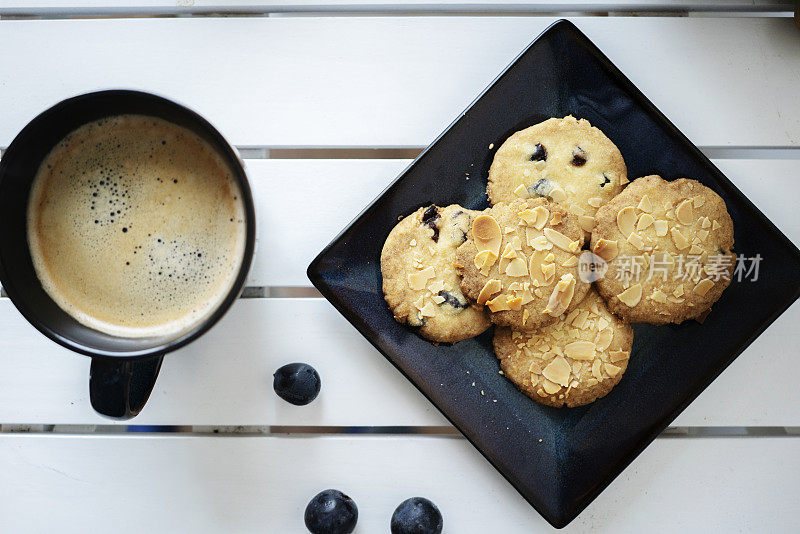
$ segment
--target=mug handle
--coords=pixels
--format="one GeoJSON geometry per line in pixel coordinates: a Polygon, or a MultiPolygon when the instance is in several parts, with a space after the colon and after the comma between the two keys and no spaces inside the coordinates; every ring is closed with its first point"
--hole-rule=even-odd
{"type": "Polygon", "coordinates": [[[91,363],[89,385],[91,406],[101,415],[120,420],[127,420],[133,418],[142,410],[152,391],[163,360],[163,354],[133,360],[93,357],[91,363]]]}

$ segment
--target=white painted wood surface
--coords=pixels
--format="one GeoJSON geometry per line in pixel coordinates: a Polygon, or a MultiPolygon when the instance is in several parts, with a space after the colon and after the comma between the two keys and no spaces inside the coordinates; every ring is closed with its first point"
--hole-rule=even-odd
{"type": "MultiPolygon", "coordinates": [[[[36,113],[68,96],[99,88],[122,87],[150,90],[181,101],[200,111],[237,145],[302,146],[427,146],[538,33],[554,20],[549,17],[345,17],[211,18],[82,20],[7,20],[0,31],[0,50],[13,51],[0,56],[0,100],[4,110],[0,126],[0,146],[5,146],[36,113]]],[[[577,24],[694,143],[707,146],[800,146],[800,119],[797,115],[797,88],[800,83],[800,33],[790,18],[724,18],[602,17],[575,19],[577,24]]]]}
{"type": "MultiPolygon", "coordinates": [[[[356,534],[386,533],[394,506],[415,494],[430,498],[441,508],[445,533],[551,533],[552,529],[464,439],[436,437],[99,437],[0,435],[0,469],[6,482],[0,486],[0,529],[4,532],[43,532],[82,533],[104,527],[116,533],[165,532],[220,533],[305,533],[302,521],[305,504],[319,491],[331,487],[345,491],[360,507],[356,534]]],[[[796,477],[800,469],[800,437],[740,438],[658,439],[563,532],[796,532],[797,508],[796,477]]]]}

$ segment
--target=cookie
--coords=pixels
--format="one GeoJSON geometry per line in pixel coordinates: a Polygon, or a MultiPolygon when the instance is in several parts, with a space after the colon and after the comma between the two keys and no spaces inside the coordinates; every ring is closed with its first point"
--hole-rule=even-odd
{"type": "Polygon", "coordinates": [[[598,210],[591,240],[591,250],[607,262],[608,270],[596,283],[599,291],[606,300],[611,311],[632,322],[644,322],[654,324],[677,323],[703,315],[720,296],[729,283],[736,261],[735,255],[731,250],[734,244],[733,223],[722,198],[710,189],[692,179],[680,179],[668,182],[657,176],[647,176],[635,180],[619,195],[598,210]]]}
{"type": "Polygon", "coordinates": [[[626,166],[619,150],[598,128],[592,127],[587,120],[568,116],[562,119],[552,118],[515,133],[504,142],[496,152],[489,172],[487,191],[490,203],[509,202],[514,199],[543,196],[564,205],[576,216],[587,237],[594,224],[594,216],[598,208],[616,196],[628,181],[626,166]]]}
{"type": "Polygon", "coordinates": [[[516,199],[509,203],[499,203],[474,218],[466,242],[457,250],[456,263],[463,277],[461,286],[467,296],[478,304],[489,308],[492,322],[522,330],[531,330],[556,321],[561,314],[572,309],[584,296],[589,286],[578,277],[578,260],[584,240],[584,236],[575,216],[568,213],[565,208],[543,198],[533,199],[516,199]]]}
{"type": "Polygon", "coordinates": [[[472,305],[464,295],[460,287],[460,277],[454,266],[456,250],[465,241],[473,217],[479,213],[454,205],[441,208],[434,205],[421,208],[409,216],[402,219],[391,231],[384,244],[381,255],[381,268],[385,298],[398,322],[420,327],[419,334],[432,341],[452,343],[478,335],[491,326],[487,312],[478,306],[472,305]]]}
{"type": "Polygon", "coordinates": [[[591,289],[577,307],[554,323],[533,332],[522,332],[508,328],[497,328],[494,335],[494,348],[504,375],[529,397],[543,404],[556,407],[573,407],[587,404],[608,394],[620,381],[627,367],[633,340],[633,330],[629,324],[611,313],[595,290],[591,289]]]}

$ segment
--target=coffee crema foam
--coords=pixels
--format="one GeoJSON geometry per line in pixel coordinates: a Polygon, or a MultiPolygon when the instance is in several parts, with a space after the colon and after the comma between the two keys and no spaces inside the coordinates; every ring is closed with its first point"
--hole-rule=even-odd
{"type": "Polygon", "coordinates": [[[246,238],[244,205],[240,188],[232,172],[212,146],[187,129],[158,118],[136,115],[122,115],[91,122],[68,134],[45,158],[34,179],[27,214],[28,243],[36,272],[46,292],[64,311],[86,326],[119,337],[177,336],[190,330],[214,312],[233,286],[243,260],[246,238]]]}

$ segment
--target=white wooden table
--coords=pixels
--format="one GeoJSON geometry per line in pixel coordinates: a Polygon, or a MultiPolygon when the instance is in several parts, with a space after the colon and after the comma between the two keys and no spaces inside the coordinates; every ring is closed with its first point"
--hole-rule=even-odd
{"type": "MultiPolygon", "coordinates": [[[[245,157],[257,202],[260,252],[253,263],[246,295],[211,332],[189,347],[168,356],[148,406],[131,424],[153,426],[148,434],[101,418],[88,406],[88,361],[47,340],[28,325],[6,297],[0,305],[0,532],[121,532],[303,532],[302,511],[313,494],[330,486],[348,492],[360,506],[359,534],[387,532],[392,509],[407,496],[424,495],[440,505],[448,533],[543,532],[551,528],[389,363],[309,286],[304,269],[315,254],[399,173],[419,149],[428,144],[533,37],[564,11],[796,244],[800,244],[800,32],[791,19],[791,1],[723,0],[709,3],[657,0],[583,1],[579,7],[544,1],[415,0],[402,6],[389,0],[175,0],[0,0],[0,147],[4,147],[35,114],[69,95],[104,88],[133,88],[164,94],[201,112],[238,146],[245,157]],[[324,383],[320,397],[308,407],[289,406],[272,392],[271,375],[278,366],[303,360],[317,367],[324,383]],[[280,202],[302,196],[303,211],[280,202]]],[[[796,304],[733,363],[567,530],[613,532],[797,531],[800,514],[800,353],[800,305],[796,304]]]]}

